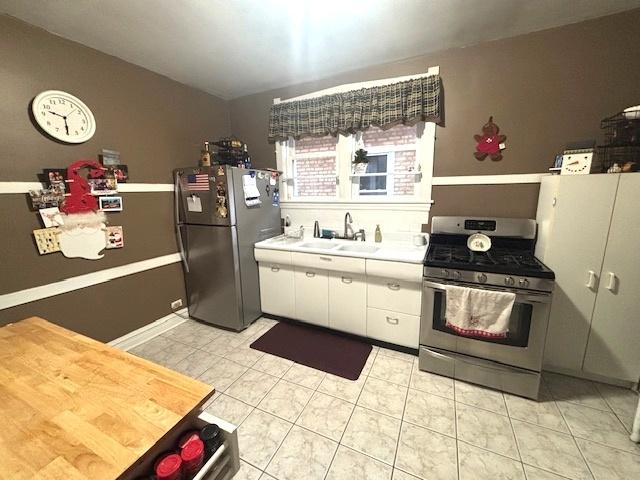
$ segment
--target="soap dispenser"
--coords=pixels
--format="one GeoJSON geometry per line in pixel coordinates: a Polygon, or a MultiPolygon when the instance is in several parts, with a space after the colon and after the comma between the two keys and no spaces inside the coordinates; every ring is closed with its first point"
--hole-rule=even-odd
{"type": "Polygon", "coordinates": [[[380,226],[381,225],[377,224],[374,237],[375,237],[375,242],[378,243],[382,242],[382,235],[381,231],[380,226]]]}

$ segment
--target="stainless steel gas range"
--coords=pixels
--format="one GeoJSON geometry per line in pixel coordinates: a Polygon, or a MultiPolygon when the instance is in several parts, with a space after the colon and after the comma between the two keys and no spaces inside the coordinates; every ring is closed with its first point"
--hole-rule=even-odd
{"type": "Polygon", "coordinates": [[[423,370],[482,385],[534,399],[538,398],[545,341],[555,274],[533,255],[536,236],[535,220],[523,219],[458,217],[433,217],[430,244],[425,260],[420,338],[419,368],[423,370]],[[446,325],[446,291],[447,285],[467,286],[476,289],[504,291],[515,293],[515,299],[509,320],[507,335],[501,338],[465,336],[446,325]],[[485,251],[472,251],[467,244],[469,236],[478,233],[488,236],[491,247],[485,251]]]}

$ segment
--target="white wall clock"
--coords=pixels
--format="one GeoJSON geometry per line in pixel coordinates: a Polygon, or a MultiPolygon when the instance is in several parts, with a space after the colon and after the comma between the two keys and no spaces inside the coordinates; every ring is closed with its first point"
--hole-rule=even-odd
{"type": "Polygon", "coordinates": [[[96,127],[95,119],[90,109],[78,98],[66,92],[54,90],[42,91],[32,102],[32,112],[37,123],[44,132],[56,139],[66,143],[82,143],[90,139],[94,135],[96,127]]]}

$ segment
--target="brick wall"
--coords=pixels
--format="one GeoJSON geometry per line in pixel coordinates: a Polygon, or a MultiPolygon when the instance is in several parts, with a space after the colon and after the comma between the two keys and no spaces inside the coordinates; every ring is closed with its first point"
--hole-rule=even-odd
{"type": "MultiPolygon", "coordinates": [[[[414,149],[409,151],[395,152],[395,161],[394,172],[414,172],[416,153],[414,149]]],[[[413,195],[414,193],[415,175],[413,173],[406,175],[394,175],[394,195],[400,196],[405,195],[413,195]]]]}
{"type": "Polygon", "coordinates": [[[321,157],[319,158],[296,158],[295,161],[296,178],[294,188],[294,195],[297,197],[316,197],[334,196],[337,194],[335,177],[336,173],[336,157],[321,157]]]}
{"type": "Polygon", "coordinates": [[[337,141],[337,137],[329,136],[323,137],[305,137],[295,141],[295,154],[301,154],[317,152],[331,151],[336,149],[337,141]]]}
{"type": "Polygon", "coordinates": [[[416,141],[416,126],[411,126],[398,125],[386,130],[375,127],[371,127],[363,132],[362,138],[365,145],[365,151],[368,147],[388,145],[399,145],[414,144],[416,141]]]}

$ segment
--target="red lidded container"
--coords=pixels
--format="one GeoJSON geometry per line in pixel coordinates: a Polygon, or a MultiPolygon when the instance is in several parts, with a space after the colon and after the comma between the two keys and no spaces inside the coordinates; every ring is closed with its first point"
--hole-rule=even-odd
{"type": "Polygon", "coordinates": [[[183,467],[186,478],[192,478],[202,467],[204,463],[204,443],[199,439],[193,439],[184,445],[181,451],[181,456],[183,463],[183,467]]]}
{"type": "Polygon", "coordinates": [[[157,480],[181,480],[182,478],[181,472],[182,472],[183,461],[180,455],[173,453],[174,454],[169,454],[161,458],[155,465],[155,472],[157,476],[157,480]]]}

